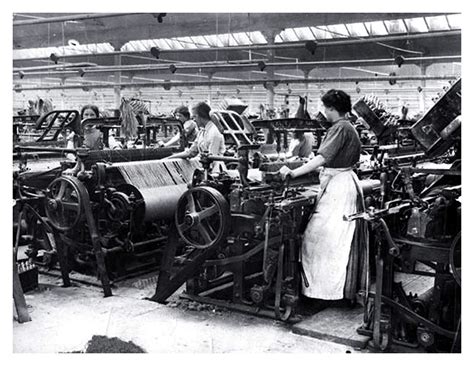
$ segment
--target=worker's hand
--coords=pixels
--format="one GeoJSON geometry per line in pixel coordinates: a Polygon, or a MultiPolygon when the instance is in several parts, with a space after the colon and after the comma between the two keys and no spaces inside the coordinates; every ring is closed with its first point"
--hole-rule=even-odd
{"type": "Polygon", "coordinates": [[[160,141],[157,142],[158,146],[160,147],[164,147],[165,145],[165,143],[164,142],[160,140],[160,141]]]}
{"type": "Polygon", "coordinates": [[[284,166],[280,168],[279,172],[283,180],[285,180],[287,177],[292,178],[293,176],[293,171],[289,168],[286,166],[284,166]]]}

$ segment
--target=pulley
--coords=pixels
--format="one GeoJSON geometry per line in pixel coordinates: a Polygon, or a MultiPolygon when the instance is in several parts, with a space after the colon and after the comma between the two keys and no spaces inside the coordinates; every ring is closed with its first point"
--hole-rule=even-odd
{"type": "Polygon", "coordinates": [[[81,182],[77,178],[70,176],[61,176],[52,181],[49,185],[46,194],[46,200],[45,211],[51,225],[59,231],[68,231],[75,227],[81,219],[83,210],[83,203],[85,188],[81,182]]]}
{"type": "Polygon", "coordinates": [[[179,235],[187,244],[199,249],[206,249],[218,243],[227,236],[230,225],[230,210],[229,205],[220,192],[213,188],[204,186],[200,186],[189,189],[179,199],[175,215],[175,221],[179,235]]]}
{"type": "Polygon", "coordinates": [[[112,193],[110,198],[108,199],[108,203],[106,211],[107,218],[115,222],[122,222],[130,217],[131,205],[128,195],[122,192],[117,191],[112,193]]]}

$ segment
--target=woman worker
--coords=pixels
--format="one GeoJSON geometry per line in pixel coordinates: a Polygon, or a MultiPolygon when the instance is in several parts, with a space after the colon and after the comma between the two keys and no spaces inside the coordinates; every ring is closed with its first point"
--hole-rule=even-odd
{"type": "MultiPolygon", "coordinates": [[[[179,120],[183,123],[183,131],[186,142],[190,145],[196,139],[198,132],[198,128],[196,123],[194,120],[190,119],[190,115],[188,107],[184,106],[179,106],[174,112],[174,117],[179,120]]],[[[159,141],[160,147],[166,147],[174,144],[179,141],[180,137],[180,133],[175,134],[170,140],[165,143],[159,141]]]]}
{"type": "MultiPolygon", "coordinates": [[[[83,142],[84,146],[92,150],[99,150],[103,149],[102,134],[95,126],[96,125],[86,124],[83,129],[84,138],[83,142]]],[[[82,121],[86,119],[93,118],[98,118],[100,114],[99,115],[99,110],[97,106],[93,105],[86,105],[81,109],[80,116],[82,121]]]]}
{"type": "MultiPolygon", "coordinates": [[[[170,156],[166,159],[175,158],[192,158],[203,152],[207,152],[211,155],[218,156],[222,156],[225,151],[224,137],[215,124],[211,121],[210,114],[211,108],[205,102],[201,102],[192,107],[192,117],[195,121],[200,129],[196,138],[196,139],[188,150],[170,156]]],[[[211,164],[212,172],[219,172],[219,167],[226,167],[222,162],[216,161],[211,164]]]]}
{"type": "Polygon", "coordinates": [[[320,190],[314,213],[310,219],[303,236],[302,253],[302,260],[304,273],[309,283],[308,287],[303,285],[302,294],[309,298],[327,300],[338,300],[347,299],[354,302],[356,293],[363,284],[358,283],[363,259],[363,241],[354,241],[353,238],[360,239],[356,232],[356,221],[348,222],[343,220],[343,215],[349,215],[359,211],[363,206],[362,192],[356,175],[352,170],[352,166],[359,161],[361,146],[357,132],[350,122],[345,117],[346,113],[351,111],[351,97],[341,90],[329,90],[322,98],[326,118],[332,124],[320,146],[315,157],[301,167],[291,170],[285,166],[280,169],[280,173],[283,178],[301,176],[322,167],[319,175],[320,181],[320,190]]]}

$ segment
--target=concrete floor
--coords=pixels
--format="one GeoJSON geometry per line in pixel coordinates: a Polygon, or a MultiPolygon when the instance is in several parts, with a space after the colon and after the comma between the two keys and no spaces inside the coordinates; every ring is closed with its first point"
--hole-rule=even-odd
{"type": "Polygon", "coordinates": [[[114,296],[105,299],[100,288],[93,286],[75,283],[73,287],[63,289],[61,279],[39,274],[39,288],[25,295],[32,321],[23,324],[13,321],[13,353],[57,353],[83,351],[93,335],[103,335],[133,342],[144,349],[147,353],[340,353],[358,352],[350,347],[292,333],[289,326],[280,322],[222,309],[193,310],[171,304],[163,305],[142,299],[153,294],[155,285],[153,280],[140,280],[113,289],[114,296]]]}

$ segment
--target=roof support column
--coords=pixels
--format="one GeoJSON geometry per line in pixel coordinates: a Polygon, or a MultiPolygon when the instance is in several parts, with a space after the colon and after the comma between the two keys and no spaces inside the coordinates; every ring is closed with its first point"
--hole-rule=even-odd
{"type": "MultiPolygon", "coordinates": [[[[212,109],[212,85],[209,85],[208,88],[208,97],[209,105],[212,109]]],[[[209,73],[208,75],[208,79],[210,83],[212,81],[213,73],[209,73]]]]}
{"type": "MultiPolygon", "coordinates": [[[[302,70],[304,74],[304,79],[307,81],[309,76],[310,70],[309,68],[303,68],[302,70]]],[[[309,85],[306,81],[304,85],[305,89],[305,96],[309,97],[309,85]]]]}
{"type": "MultiPolygon", "coordinates": [[[[120,86],[115,86],[114,89],[114,95],[115,109],[119,109],[120,108],[121,100],[121,90],[120,86]]],[[[115,83],[120,83],[121,81],[122,72],[117,70],[114,74],[114,79],[115,83]]],[[[114,58],[114,64],[115,66],[119,66],[121,65],[122,57],[121,55],[115,55],[114,58]]]]}
{"type": "MultiPolygon", "coordinates": [[[[274,83],[267,83],[264,85],[267,91],[267,104],[269,109],[274,109],[274,96],[275,98],[274,83]]],[[[266,38],[268,45],[272,46],[272,45],[276,44],[274,43],[275,37],[278,33],[274,29],[266,32],[262,32],[263,36],[266,38]]],[[[273,63],[275,58],[275,49],[269,49],[265,52],[267,53],[267,58],[269,63],[273,63]]],[[[274,68],[267,68],[266,73],[268,79],[274,79],[274,68]]]]}
{"type": "MultiPolygon", "coordinates": [[[[425,108],[425,94],[426,80],[421,80],[421,91],[420,91],[418,96],[419,102],[419,110],[423,112],[424,112],[425,108]]],[[[426,74],[426,69],[427,69],[426,65],[420,65],[420,72],[421,76],[425,76],[426,74]]]]}
{"type": "MultiPolygon", "coordinates": [[[[121,87],[119,86],[115,86],[114,89],[114,95],[115,109],[119,110],[121,103],[121,87]]],[[[122,73],[121,71],[118,71],[114,72],[114,82],[117,84],[121,83],[121,79],[122,73]]],[[[122,64],[122,55],[114,55],[114,66],[121,66],[122,64]]],[[[118,43],[112,42],[111,43],[114,48],[114,51],[120,51],[123,44],[123,43],[116,42],[118,43]]]]}

